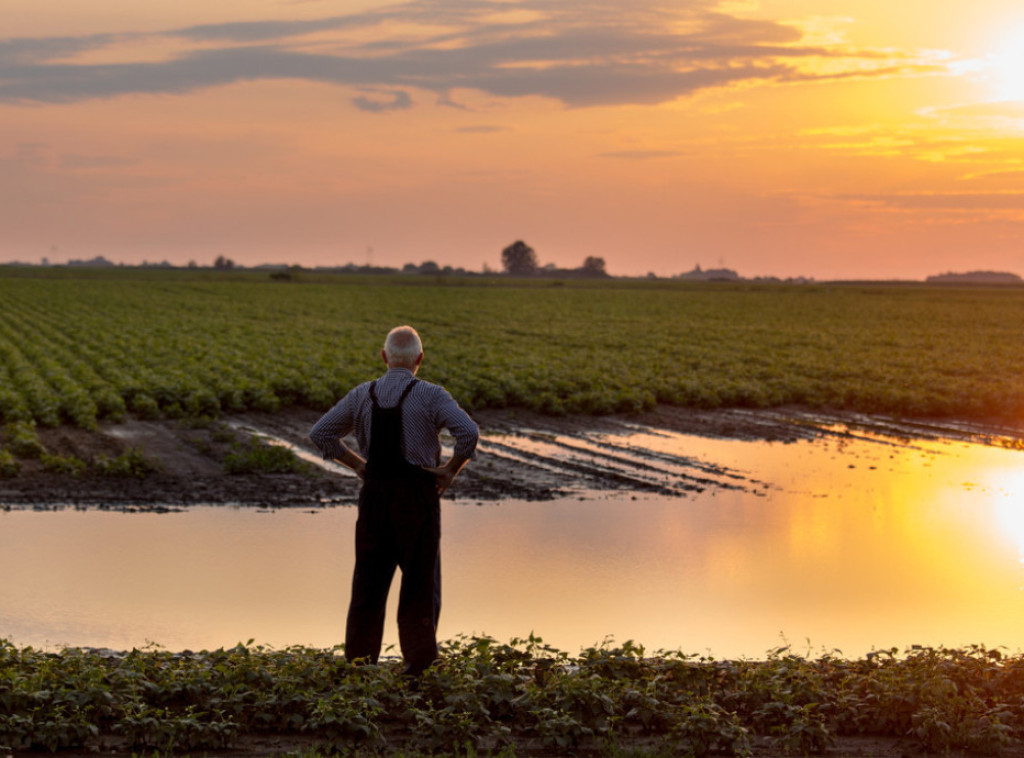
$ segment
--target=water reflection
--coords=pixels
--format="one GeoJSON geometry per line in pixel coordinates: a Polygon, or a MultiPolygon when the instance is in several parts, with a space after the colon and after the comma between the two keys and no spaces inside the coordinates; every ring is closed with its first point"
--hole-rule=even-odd
{"type": "MultiPolygon", "coordinates": [[[[757,658],[784,640],[815,651],[836,648],[856,657],[875,647],[983,643],[1019,650],[1024,642],[1024,452],[961,442],[901,442],[873,435],[773,444],[697,438],[645,431],[618,442],[648,450],[686,454],[765,484],[754,491],[719,489],[685,497],[615,495],[537,503],[508,501],[495,505],[445,504],[443,516],[444,605],[441,637],[483,632],[503,639],[532,632],[571,652],[609,637],[638,640],[649,647],[757,658]]],[[[199,507],[168,515],[83,511],[0,513],[0,635],[20,644],[69,644],[125,648],[153,641],[171,649],[217,647],[253,638],[268,645],[332,645],[341,641],[351,571],[354,510],[347,508],[268,512],[220,507],[199,507]]],[[[395,643],[393,603],[386,638],[395,643]]]]}

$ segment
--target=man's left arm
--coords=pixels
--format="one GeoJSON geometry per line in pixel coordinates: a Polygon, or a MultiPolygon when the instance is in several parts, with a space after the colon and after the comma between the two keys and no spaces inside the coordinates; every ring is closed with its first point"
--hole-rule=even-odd
{"type": "Polygon", "coordinates": [[[345,444],[342,438],[354,429],[354,410],[353,393],[349,393],[317,421],[310,433],[310,438],[320,450],[325,460],[334,460],[353,470],[361,479],[364,475],[366,462],[363,458],[345,444]]]}

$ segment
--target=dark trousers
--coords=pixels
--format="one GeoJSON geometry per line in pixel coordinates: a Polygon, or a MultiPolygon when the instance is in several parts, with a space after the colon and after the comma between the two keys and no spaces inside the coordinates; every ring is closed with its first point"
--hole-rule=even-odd
{"type": "Polygon", "coordinates": [[[387,597],[396,567],[402,572],[398,617],[400,647],[407,667],[416,672],[426,668],[438,657],[436,629],[440,611],[440,503],[432,477],[402,478],[377,481],[368,478],[360,491],[356,529],[356,558],[351,597],[347,621],[345,654],[348,660],[367,659],[376,664],[381,649],[387,597]]]}

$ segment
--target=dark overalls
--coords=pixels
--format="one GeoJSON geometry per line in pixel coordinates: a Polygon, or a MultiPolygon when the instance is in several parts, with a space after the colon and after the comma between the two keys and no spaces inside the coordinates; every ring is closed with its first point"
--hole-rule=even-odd
{"type": "Polygon", "coordinates": [[[372,382],[369,389],[372,405],[371,430],[365,478],[359,495],[356,531],[356,559],[351,598],[347,621],[345,654],[348,660],[367,659],[376,664],[381,648],[387,597],[396,566],[402,570],[398,617],[400,647],[409,673],[419,673],[437,658],[436,628],[440,610],[440,506],[434,475],[407,462],[402,452],[402,405],[417,380],[413,379],[403,392],[395,407],[380,408],[372,382]]]}

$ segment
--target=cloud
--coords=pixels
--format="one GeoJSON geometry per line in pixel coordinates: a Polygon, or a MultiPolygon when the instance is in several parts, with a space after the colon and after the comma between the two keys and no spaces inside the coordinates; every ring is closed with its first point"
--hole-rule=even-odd
{"type": "Polygon", "coordinates": [[[978,172],[959,177],[963,181],[969,181],[1000,182],[1004,181],[1018,183],[1024,180],[1024,168],[1018,168],[1016,169],[1004,169],[978,172]]]}
{"type": "Polygon", "coordinates": [[[926,112],[930,115],[944,115],[989,118],[1024,119],[1024,101],[1006,100],[962,105],[944,108],[931,109],[926,112]]]}
{"type": "Polygon", "coordinates": [[[840,199],[859,204],[902,210],[941,210],[974,212],[975,211],[1024,211],[1024,192],[933,192],[890,194],[852,194],[839,196],[840,199]]]}
{"type": "Polygon", "coordinates": [[[885,76],[911,69],[912,60],[892,65],[892,54],[801,45],[801,31],[784,23],[741,19],[716,11],[706,0],[690,0],[667,7],[650,0],[636,0],[626,5],[608,0],[568,3],[559,0],[415,0],[366,12],[295,21],[243,21],[170,30],[160,34],[97,36],[0,40],[0,103],[65,102],[139,94],[173,95],[245,81],[296,79],[403,93],[384,103],[361,95],[355,98],[356,107],[375,112],[411,107],[410,88],[433,92],[441,103],[451,104],[450,91],[468,89],[508,98],[537,96],[555,99],[570,107],[664,103],[710,87],[878,74],[886,57],[885,76]],[[155,36],[158,43],[178,46],[178,53],[166,61],[90,63],[90,54],[119,49],[155,36]],[[830,59],[827,75],[808,62],[830,59]]]}
{"type": "Polygon", "coordinates": [[[599,154],[599,157],[604,157],[628,160],[644,160],[679,157],[685,155],[685,153],[676,151],[656,150],[626,150],[622,151],[607,152],[599,154]]]}
{"type": "Polygon", "coordinates": [[[86,170],[93,169],[120,168],[137,163],[136,160],[122,156],[66,154],[61,156],[58,164],[60,168],[75,170],[82,169],[86,170]]]}
{"type": "Polygon", "coordinates": [[[478,125],[474,126],[469,126],[456,129],[455,131],[459,133],[474,134],[489,134],[502,132],[510,130],[506,127],[496,125],[478,125]]]}
{"type": "Polygon", "coordinates": [[[355,106],[360,109],[369,112],[378,113],[395,110],[403,110],[412,107],[412,100],[410,95],[402,90],[391,94],[391,100],[386,100],[382,101],[363,96],[355,97],[352,101],[355,106]]]}
{"type": "Polygon", "coordinates": [[[24,65],[30,66],[35,63],[63,58],[90,50],[106,47],[119,38],[115,35],[95,35],[78,38],[28,38],[0,39],[0,71],[24,65]]]}

